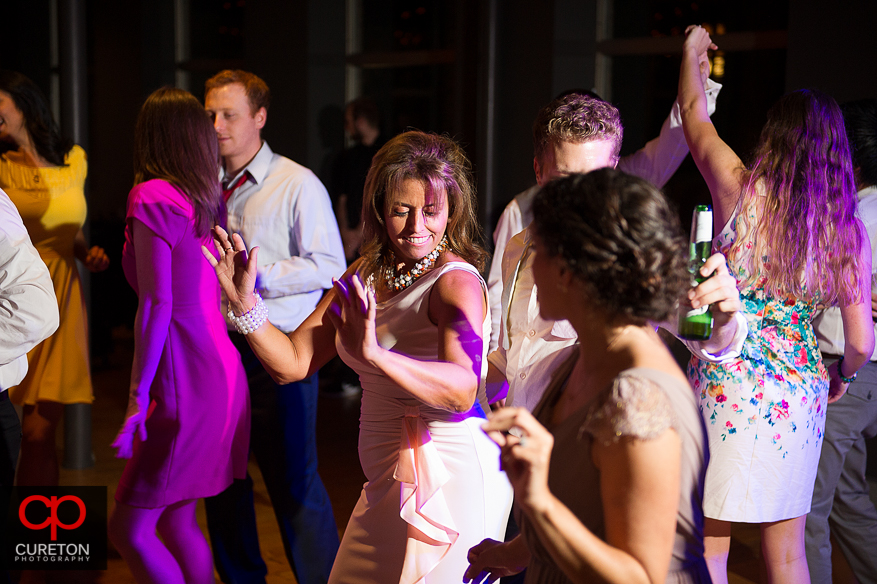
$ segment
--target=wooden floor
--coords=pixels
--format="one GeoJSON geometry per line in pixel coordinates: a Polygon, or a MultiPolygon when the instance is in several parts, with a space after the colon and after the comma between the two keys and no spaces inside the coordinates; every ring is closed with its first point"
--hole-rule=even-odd
{"type": "MultiPolygon", "coordinates": [[[[128,333],[121,329],[115,333],[115,352],[94,368],[95,401],[93,408],[93,447],[95,458],[95,466],[84,470],[61,469],[61,483],[65,485],[106,485],[108,489],[108,506],[112,508],[114,491],[125,462],[114,458],[109,446],[123,419],[126,403],[133,343],[128,333]]],[[[320,395],[317,430],[321,475],[333,503],[336,521],[341,533],[358,498],[364,479],[358,460],[357,449],[359,398],[327,397],[320,395]]],[[[255,500],[262,553],[270,571],[266,582],[270,584],[294,584],[295,579],[285,557],[276,522],[257,466],[251,462],[250,469],[256,488],[255,500]]],[[[742,525],[733,530],[729,567],[731,584],[764,583],[759,534],[757,527],[742,525]]],[[[48,572],[45,580],[50,583],[77,584],[133,584],[134,580],[126,565],[110,545],[108,571],[84,573],[48,572]]],[[[199,521],[204,529],[203,504],[199,504],[199,521]]],[[[59,456],[63,460],[63,445],[59,442],[59,456]]]]}

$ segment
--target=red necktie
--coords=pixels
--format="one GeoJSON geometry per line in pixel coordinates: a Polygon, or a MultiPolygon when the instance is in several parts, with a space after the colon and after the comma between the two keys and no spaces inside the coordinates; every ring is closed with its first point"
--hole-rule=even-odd
{"type": "Polygon", "coordinates": [[[243,183],[247,181],[249,175],[247,171],[245,171],[234,184],[231,185],[222,189],[222,193],[224,201],[227,202],[236,189],[240,187],[243,183]]]}

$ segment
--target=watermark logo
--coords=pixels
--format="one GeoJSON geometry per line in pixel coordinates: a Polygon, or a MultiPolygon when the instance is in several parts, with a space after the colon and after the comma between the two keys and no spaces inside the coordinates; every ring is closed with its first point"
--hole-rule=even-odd
{"type": "Polygon", "coordinates": [[[107,549],[106,529],[107,507],[107,487],[16,487],[0,489],[0,504],[5,512],[5,523],[0,529],[0,565],[7,569],[68,569],[83,570],[106,569],[107,549]]]}
{"type": "Polygon", "coordinates": [[[57,541],[57,528],[60,527],[63,529],[70,530],[77,528],[84,523],[86,516],[86,508],[84,503],[81,498],[70,495],[59,498],[55,496],[49,498],[39,495],[33,495],[26,498],[21,504],[19,508],[19,517],[23,525],[29,529],[35,530],[39,530],[51,527],[51,541],[57,541]],[[79,517],[74,524],[64,524],[58,519],[57,512],[58,505],[65,501],[75,502],[79,509],[79,517]],[[39,524],[34,524],[29,521],[26,516],[26,509],[28,504],[33,501],[42,502],[50,512],[49,517],[43,522],[39,524]]]}

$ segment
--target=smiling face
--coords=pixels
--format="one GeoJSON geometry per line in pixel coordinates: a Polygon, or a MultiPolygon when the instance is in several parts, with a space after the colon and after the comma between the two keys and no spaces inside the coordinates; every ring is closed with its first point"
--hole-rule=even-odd
{"type": "Polygon", "coordinates": [[[4,91],[0,90],[0,140],[17,144],[22,144],[22,139],[27,137],[27,133],[24,116],[15,104],[10,94],[4,91]]]}
{"type": "Polygon", "coordinates": [[[557,141],[547,146],[541,158],[534,158],[534,169],[539,186],[543,186],[553,179],[575,173],[584,174],[603,167],[614,167],[617,162],[613,157],[615,150],[615,141],[607,139],[598,139],[579,143],[564,141],[557,141]]]}
{"type": "Polygon", "coordinates": [[[407,266],[416,262],[435,249],[445,232],[448,221],[448,210],[447,197],[445,191],[435,192],[427,191],[423,183],[414,179],[407,179],[401,183],[400,189],[389,198],[384,218],[390,245],[398,261],[403,261],[407,266]]]}
{"type": "Polygon", "coordinates": [[[205,108],[213,120],[219,143],[220,151],[226,170],[232,172],[241,168],[252,159],[261,147],[260,130],[264,127],[267,115],[265,107],[253,112],[243,83],[231,83],[209,91],[205,98],[205,108]]]}

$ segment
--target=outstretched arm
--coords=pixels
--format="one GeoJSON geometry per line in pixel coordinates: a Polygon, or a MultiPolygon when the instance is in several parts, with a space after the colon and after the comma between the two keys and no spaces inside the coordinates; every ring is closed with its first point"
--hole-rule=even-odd
{"type": "MultiPolygon", "coordinates": [[[[309,317],[294,331],[286,335],[266,320],[256,331],[246,335],[246,339],[264,367],[277,383],[284,384],[303,379],[319,369],[335,354],[334,338],[335,330],[325,313],[335,295],[331,290],[323,298],[309,317]]],[[[258,246],[248,252],[241,237],[237,234],[231,236],[218,225],[212,231],[214,244],[218,258],[207,248],[202,247],[202,252],[215,271],[221,286],[235,315],[240,316],[252,309],[256,303],[254,291],[258,260],[258,246]]]]}
{"type": "Polygon", "coordinates": [[[683,52],[678,95],[685,137],[694,160],[709,188],[712,196],[715,224],[720,228],[725,225],[733,212],[743,184],[744,167],[740,159],[718,135],[708,115],[706,98],[701,80],[702,55],[708,50],[718,48],[711,41],[708,33],[701,26],[689,26],[683,52]]]}

